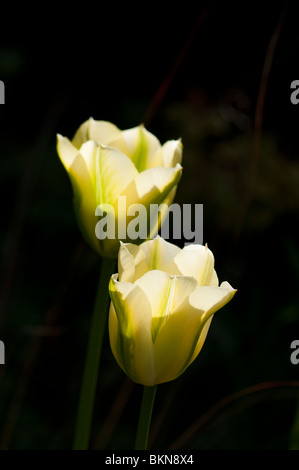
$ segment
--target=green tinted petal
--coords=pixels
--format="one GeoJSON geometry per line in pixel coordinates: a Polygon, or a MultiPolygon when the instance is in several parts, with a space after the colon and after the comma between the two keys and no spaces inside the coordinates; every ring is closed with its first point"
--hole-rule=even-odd
{"type": "Polygon", "coordinates": [[[168,272],[166,268],[170,261],[180,252],[180,248],[173,244],[168,242],[159,236],[158,235],[155,239],[147,241],[140,245],[140,250],[145,254],[145,260],[148,270],[160,270],[168,272]]]}
{"type": "Polygon", "coordinates": [[[59,134],[57,134],[57,151],[60,159],[64,166],[67,171],[69,171],[69,169],[80,152],[79,152],[77,148],[73,146],[71,142],[65,137],[59,134]]]}
{"type": "Polygon", "coordinates": [[[203,325],[198,334],[198,339],[192,355],[186,362],[185,366],[182,370],[182,372],[196,359],[202,348],[206,339],[213,317],[213,315],[208,318],[208,319],[203,325]]]}
{"type": "Polygon", "coordinates": [[[95,218],[96,200],[93,182],[88,168],[86,162],[80,152],[65,138],[58,136],[58,153],[67,171],[72,184],[73,192],[73,199],[76,217],[78,224],[83,235],[87,242],[97,251],[99,251],[99,247],[97,239],[95,235],[95,226],[96,220],[95,218]]]}
{"type": "MultiPolygon", "coordinates": [[[[158,203],[158,207],[153,211],[154,216],[151,216],[151,221],[149,238],[154,239],[152,238],[156,237],[160,229],[166,221],[166,219],[169,213],[169,209],[172,204],[177,190],[177,186],[174,186],[169,192],[163,200],[158,203]],[[158,210],[158,215],[157,213],[158,210]]],[[[165,238],[169,238],[169,234],[165,237],[165,238]]],[[[168,223],[170,226],[170,218],[168,223]]],[[[163,236],[162,232],[159,233],[163,236]]]]}
{"type": "Polygon", "coordinates": [[[161,327],[168,321],[168,319],[172,314],[181,304],[185,299],[196,287],[196,281],[191,278],[175,277],[171,276],[164,272],[157,270],[151,270],[135,282],[135,285],[140,286],[147,296],[152,308],[152,339],[154,344],[159,336],[161,327]]]}
{"type": "Polygon", "coordinates": [[[145,293],[151,305],[152,314],[151,327],[152,342],[155,342],[158,332],[166,317],[171,312],[172,306],[172,278],[165,273],[157,270],[153,270],[148,272],[134,283],[139,286],[145,293]]]}
{"type": "Polygon", "coordinates": [[[96,189],[96,195],[98,203],[107,203],[112,205],[116,202],[118,197],[127,185],[139,174],[130,159],[118,150],[111,147],[101,145],[97,149],[94,162],[94,170],[96,189]]]}
{"type": "Polygon", "coordinates": [[[141,288],[130,283],[120,283],[116,281],[116,276],[112,276],[109,286],[109,291],[114,309],[110,309],[109,322],[109,331],[111,348],[116,359],[119,364],[130,378],[136,382],[149,386],[154,384],[154,368],[150,326],[151,324],[151,307],[144,293],[141,288]]]}
{"type": "MultiPolygon", "coordinates": [[[[161,145],[158,139],[151,133],[145,129],[143,125],[130,129],[123,131],[122,133],[127,145],[129,150],[129,154],[131,159],[134,163],[139,172],[143,171],[149,168],[152,168],[152,162],[158,150],[160,149],[161,145]]],[[[162,158],[158,166],[163,166],[162,158]]]]}
{"type": "Polygon", "coordinates": [[[174,276],[172,283],[172,311],[165,317],[165,321],[161,325],[154,344],[155,372],[155,377],[156,383],[163,383],[174,379],[181,374],[193,353],[196,346],[202,323],[201,320],[201,312],[191,307],[188,300],[190,295],[196,287],[196,281],[192,278],[178,276],[174,276]]]}

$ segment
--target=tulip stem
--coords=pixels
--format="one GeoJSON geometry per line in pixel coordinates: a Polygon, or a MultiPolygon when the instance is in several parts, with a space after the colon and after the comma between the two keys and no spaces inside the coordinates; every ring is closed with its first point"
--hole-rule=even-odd
{"type": "Polygon", "coordinates": [[[90,432],[94,405],[98,374],[103,342],[107,321],[109,301],[109,295],[108,286],[111,275],[114,273],[115,263],[115,259],[102,258],[99,281],[96,294],[89,334],[87,350],[83,375],[81,386],[77,416],[74,444],[73,446],[74,450],[87,450],[89,445],[90,432]]]}
{"type": "Polygon", "coordinates": [[[145,386],[143,390],[143,394],[140,412],[135,445],[135,450],[146,450],[148,443],[148,438],[150,426],[153,407],[155,397],[157,388],[157,385],[153,386],[145,386]]]}

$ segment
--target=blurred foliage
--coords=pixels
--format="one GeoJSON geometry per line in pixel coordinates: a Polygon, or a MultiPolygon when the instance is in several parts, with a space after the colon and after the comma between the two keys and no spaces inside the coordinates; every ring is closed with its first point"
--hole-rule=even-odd
{"type": "MultiPolygon", "coordinates": [[[[184,145],[183,176],[178,189],[176,203],[204,203],[204,240],[214,252],[219,279],[228,281],[239,290],[233,301],[215,316],[205,346],[197,359],[179,380],[158,387],[152,425],[151,446],[155,449],[168,449],[189,427],[196,426],[183,447],[187,449],[248,449],[265,450],[299,448],[297,412],[299,367],[290,363],[290,343],[297,338],[299,319],[299,256],[298,252],[299,172],[297,129],[299,110],[289,102],[289,83],[298,77],[299,70],[292,58],[297,57],[299,40],[294,12],[288,12],[274,57],[265,100],[262,135],[253,187],[249,180],[254,134],[255,105],[268,43],[281,13],[282,5],[257,13],[248,1],[232,13],[217,1],[192,42],[148,128],[163,140],[181,137],[184,145]]],[[[174,18],[148,11],[148,20],[142,25],[120,14],[111,25],[102,23],[100,37],[92,21],[87,36],[73,32],[53,38],[53,25],[41,35],[42,51],[26,37],[6,36],[0,48],[0,77],[6,84],[6,104],[0,107],[1,137],[0,141],[2,206],[1,229],[1,312],[0,335],[6,346],[6,365],[0,367],[0,447],[12,449],[71,449],[89,324],[101,260],[83,242],[74,217],[70,184],[56,153],[56,132],[71,137],[80,123],[90,116],[115,122],[120,128],[130,128],[142,122],[152,98],[175,60],[197,16],[201,15],[207,2],[200,2],[197,11],[187,8],[174,18]],[[142,54],[137,47],[136,39],[142,38],[142,54]]],[[[127,380],[114,361],[106,338],[99,380],[93,426],[91,448],[130,449],[133,445],[142,389],[127,380]]]]}

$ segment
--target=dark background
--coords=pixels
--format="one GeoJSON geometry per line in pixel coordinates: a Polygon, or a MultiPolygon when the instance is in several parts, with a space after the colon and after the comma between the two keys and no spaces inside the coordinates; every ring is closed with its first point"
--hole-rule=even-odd
{"type": "MultiPolygon", "coordinates": [[[[101,259],[83,242],[74,217],[70,183],[56,152],[56,132],[71,138],[82,122],[91,117],[111,121],[123,130],[142,123],[162,141],[181,137],[184,145],[183,176],[178,189],[176,203],[204,203],[204,240],[214,252],[219,279],[229,281],[238,291],[233,301],[216,314],[202,352],[185,374],[175,381],[158,387],[152,423],[151,448],[265,450],[299,448],[299,418],[297,414],[299,367],[290,362],[291,342],[299,338],[299,256],[298,252],[299,176],[298,139],[299,107],[290,103],[291,82],[299,78],[299,52],[298,13],[291,3],[278,2],[270,7],[246,1],[238,4],[217,1],[179,4],[165,8],[152,4],[97,6],[74,4],[67,13],[45,7],[31,11],[28,5],[13,12],[3,12],[0,48],[0,78],[5,84],[5,105],[0,106],[1,204],[1,298],[0,337],[6,346],[6,364],[0,367],[0,448],[5,449],[71,449],[89,325],[101,259]]],[[[99,379],[91,442],[91,449],[132,449],[134,440],[142,388],[130,382],[116,364],[106,339],[99,379]]]]}

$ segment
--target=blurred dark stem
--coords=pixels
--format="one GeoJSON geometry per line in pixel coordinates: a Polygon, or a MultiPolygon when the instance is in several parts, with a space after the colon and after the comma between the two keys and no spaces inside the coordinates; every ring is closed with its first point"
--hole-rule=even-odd
{"type": "Polygon", "coordinates": [[[213,406],[180,435],[170,446],[168,450],[175,450],[182,449],[185,444],[205,425],[213,418],[224,409],[235,402],[239,400],[254,394],[269,390],[275,390],[283,388],[299,388],[299,381],[293,380],[289,381],[273,381],[265,382],[253,385],[232,394],[221,400],[213,406]]]}
{"type": "Polygon", "coordinates": [[[2,264],[0,274],[1,279],[0,296],[0,333],[2,334],[5,324],[5,320],[10,306],[10,302],[13,297],[13,291],[17,278],[17,269],[20,252],[20,246],[22,235],[22,231],[26,222],[31,200],[43,166],[47,149],[52,141],[56,125],[61,114],[66,104],[66,98],[59,97],[53,104],[46,115],[38,138],[31,150],[23,166],[24,170],[19,186],[19,191],[17,195],[14,210],[4,243],[2,257],[2,264]]]}
{"type": "Polygon", "coordinates": [[[152,423],[149,435],[149,442],[148,447],[151,448],[153,447],[153,444],[158,435],[160,430],[175,399],[177,395],[179,387],[178,383],[172,382],[171,385],[172,385],[168,393],[164,397],[164,403],[160,411],[157,415],[155,419],[152,423]]]}
{"type": "Polygon", "coordinates": [[[13,392],[11,402],[8,407],[0,439],[0,449],[8,449],[10,444],[27,389],[31,379],[39,354],[38,354],[42,344],[44,337],[50,335],[53,327],[57,321],[59,314],[61,301],[70,286],[77,267],[79,266],[79,262],[86,249],[87,245],[82,241],[76,248],[71,256],[62,280],[59,284],[53,303],[45,314],[44,335],[35,336],[29,346],[26,358],[25,358],[23,367],[18,377],[18,381],[13,392]]]}
{"type": "Polygon", "coordinates": [[[41,336],[34,338],[30,344],[24,365],[21,371],[13,393],[11,402],[8,407],[0,441],[0,450],[8,450],[15,428],[29,383],[37,361],[39,351],[41,346],[42,340],[41,336]]]}
{"type": "Polygon", "coordinates": [[[115,429],[122,413],[131,395],[135,385],[129,378],[126,378],[123,383],[119,390],[109,411],[100,429],[95,441],[93,448],[95,450],[104,449],[106,448],[115,429]]]}
{"type": "Polygon", "coordinates": [[[239,211],[236,218],[236,223],[234,229],[234,241],[237,241],[240,235],[248,210],[253,198],[254,194],[256,179],[258,164],[260,156],[261,144],[263,128],[263,120],[265,101],[268,83],[275,52],[277,45],[285,19],[287,10],[288,3],[284,8],[282,13],[270,39],[266,52],[257,98],[255,110],[252,142],[252,146],[249,163],[247,181],[247,185],[244,190],[243,196],[241,200],[239,211]]]}
{"type": "Polygon", "coordinates": [[[215,5],[216,1],[211,1],[210,3],[201,14],[198,19],[195,25],[191,31],[176,58],[167,75],[161,83],[158,88],[152,99],[144,116],[142,121],[145,126],[148,127],[153,118],[161,104],[176,74],[184,59],[192,45],[201,27],[205,21],[208,15],[211,11],[215,5]]]}

